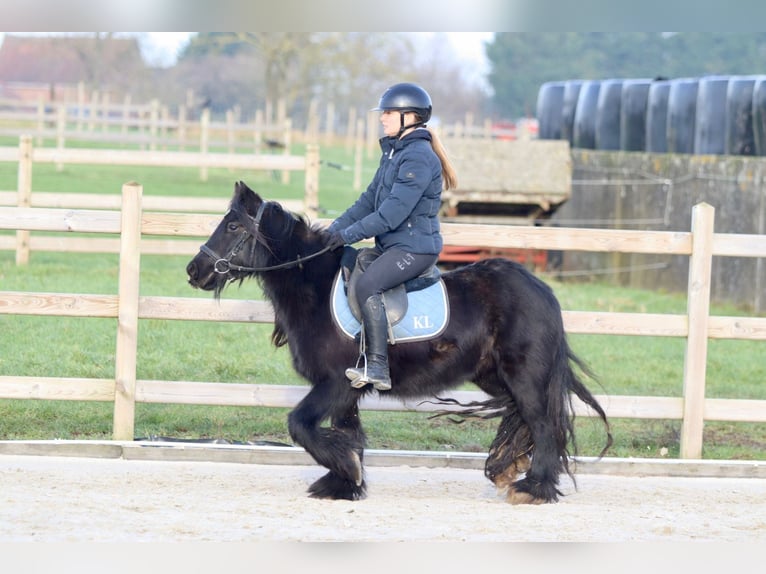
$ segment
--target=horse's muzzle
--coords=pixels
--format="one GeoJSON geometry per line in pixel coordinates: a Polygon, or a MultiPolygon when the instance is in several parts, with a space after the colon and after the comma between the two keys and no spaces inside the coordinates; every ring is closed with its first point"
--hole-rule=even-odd
{"type": "Polygon", "coordinates": [[[194,285],[198,277],[198,269],[196,264],[193,259],[186,267],[186,271],[189,278],[189,282],[194,285]]]}
{"type": "Polygon", "coordinates": [[[214,288],[214,281],[211,281],[211,274],[207,274],[207,280],[203,281],[200,278],[200,269],[196,262],[196,257],[187,265],[186,270],[188,277],[188,281],[191,286],[195,288],[199,288],[205,290],[210,290],[214,288]]]}

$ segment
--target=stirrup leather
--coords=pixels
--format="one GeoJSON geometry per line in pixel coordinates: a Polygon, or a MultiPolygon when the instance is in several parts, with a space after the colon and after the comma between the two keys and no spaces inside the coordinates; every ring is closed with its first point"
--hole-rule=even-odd
{"type": "Polygon", "coordinates": [[[347,368],[345,372],[346,377],[351,381],[351,386],[354,388],[360,389],[370,383],[367,372],[367,361],[365,339],[364,327],[363,324],[359,337],[359,356],[354,367],[347,368]],[[360,362],[364,364],[360,368],[360,362]]]}

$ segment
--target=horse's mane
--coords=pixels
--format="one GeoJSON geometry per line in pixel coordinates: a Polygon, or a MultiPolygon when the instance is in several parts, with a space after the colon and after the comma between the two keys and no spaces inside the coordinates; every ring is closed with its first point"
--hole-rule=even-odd
{"type": "MultiPolygon", "coordinates": [[[[280,306],[280,312],[275,314],[274,326],[271,336],[271,340],[275,347],[285,346],[289,339],[288,333],[290,325],[295,325],[288,317],[286,312],[294,309],[289,309],[280,302],[287,301],[298,301],[303,309],[314,308],[326,298],[329,302],[329,291],[332,279],[337,271],[339,258],[331,253],[327,253],[292,270],[296,274],[296,281],[269,281],[268,273],[259,273],[255,276],[267,297],[275,307],[280,306]],[[306,274],[310,271],[310,277],[306,274]]],[[[288,243],[287,256],[291,258],[303,257],[322,250],[329,234],[321,223],[312,221],[306,216],[282,208],[285,216],[293,218],[294,222],[288,243]]],[[[240,199],[236,204],[232,201],[233,208],[243,208],[246,200],[240,199]]]]}

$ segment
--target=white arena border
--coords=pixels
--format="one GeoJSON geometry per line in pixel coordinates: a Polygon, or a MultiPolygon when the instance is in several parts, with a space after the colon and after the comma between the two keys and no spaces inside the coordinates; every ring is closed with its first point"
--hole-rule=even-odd
{"type": "MultiPolygon", "coordinates": [[[[164,461],[209,462],[280,465],[317,466],[304,449],[298,447],[146,441],[96,441],[37,440],[33,441],[0,441],[0,455],[22,455],[164,461]]],[[[634,476],[694,477],[766,478],[766,461],[657,459],[651,458],[575,457],[571,466],[576,474],[592,474],[634,476]]],[[[364,465],[383,467],[408,466],[412,467],[474,469],[483,471],[487,453],[435,451],[383,450],[365,449],[364,465]]]]}

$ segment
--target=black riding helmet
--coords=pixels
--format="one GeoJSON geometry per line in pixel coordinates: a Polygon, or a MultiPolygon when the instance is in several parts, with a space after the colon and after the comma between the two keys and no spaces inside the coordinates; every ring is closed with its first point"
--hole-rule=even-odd
{"type": "Polygon", "coordinates": [[[398,83],[388,88],[381,96],[377,107],[373,108],[373,111],[385,111],[396,110],[400,112],[401,124],[399,134],[409,128],[423,125],[430,119],[432,111],[432,104],[430,96],[424,89],[417,85],[412,83],[398,83]],[[404,124],[404,112],[414,112],[418,116],[420,121],[406,126],[404,124]]]}

